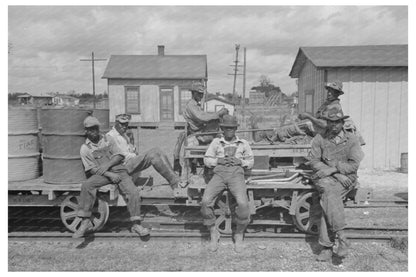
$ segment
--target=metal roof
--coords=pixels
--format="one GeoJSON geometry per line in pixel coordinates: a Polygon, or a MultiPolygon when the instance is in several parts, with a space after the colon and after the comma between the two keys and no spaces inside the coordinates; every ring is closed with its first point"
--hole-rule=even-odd
{"type": "Polygon", "coordinates": [[[289,76],[293,78],[298,78],[301,70],[307,58],[318,68],[333,67],[408,67],[408,45],[366,45],[364,46],[341,46],[307,47],[300,47],[290,73],[289,76]]]}
{"type": "Polygon", "coordinates": [[[112,55],[108,63],[102,78],[140,79],[207,79],[207,55],[112,55]]]}

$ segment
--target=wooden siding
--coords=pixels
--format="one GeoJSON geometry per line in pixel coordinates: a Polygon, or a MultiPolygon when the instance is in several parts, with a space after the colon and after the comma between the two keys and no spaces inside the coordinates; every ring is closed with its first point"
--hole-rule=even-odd
{"type": "Polygon", "coordinates": [[[313,102],[314,100],[313,107],[314,107],[313,112],[314,113],[324,100],[323,96],[324,92],[323,84],[324,84],[325,71],[321,69],[317,69],[308,59],[301,71],[300,76],[298,80],[299,102],[299,112],[305,112],[305,92],[314,91],[313,102]]]}
{"type": "Polygon", "coordinates": [[[193,82],[201,80],[141,80],[109,79],[108,82],[110,117],[110,122],[114,122],[115,115],[126,112],[125,109],[125,97],[124,88],[127,86],[133,87],[137,86],[140,87],[140,114],[136,114],[132,115],[132,125],[137,125],[141,123],[145,124],[147,126],[157,126],[160,121],[160,97],[159,88],[168,86],[173,87],[174,113],[174,122],[178,122],[180,123],[185,122],[183,116],[179,114],[179,87],[191,87],[193,82]]]}
{"type": "MultiPolygon", "coordinates": [[[[365,157],[362,163],[362,167],[367,168],[396,168],[400,167],[400,159],[401,153],[408,152],[408,110],[407,106],[408,102],[408,75],[406,67],[377,68],[330,68],[326,69],[328,82],[337,80],[343,82],[343,89],[345,94],[341,96],[341,104],[345,114],[349,115],[360,130],[367,144],[363,148],[365,157]]],[[[317,104],[317,108],[323,101],[327,93],[322,89],[320,97],[321,101],[317,104]]],[[[300,108],[303,100],[300,99],[300,108]]],[[[308,86],[313,86],[313,84],[308,84],[308,86]]]]}

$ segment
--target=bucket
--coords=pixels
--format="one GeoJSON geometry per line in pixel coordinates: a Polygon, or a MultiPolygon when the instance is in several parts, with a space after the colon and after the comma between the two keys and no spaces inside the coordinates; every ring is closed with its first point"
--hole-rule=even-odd
{"type": "Polygon", "coordinates": [[[37,110],[34,108],[21,108],[23,107],[14,108],[10,107],[8,110],[8,181],[23,181],[33,179],[39,177],[39,161],[40,155],[39,150],[39,146],[37,110]]]}
{"type": "Polygon", "coordinates": [[[74,108],[42,108],[41,115],[43,153],[43,171],[44,181],[47,183],[59,184],[80,183],[86,180],[84,169],[80,155],[80,147],[85,141],[85,133],[83,123],[84,119],[92,112],[95,117],[101,122],[101,132],[109,130],[109,109],[95,109],[97,110],[74,108]]]}
{"type": "Polygon", "coordinates": [[[408,153],[401,153],[401,158],[400,162],[401,166],[400,171],[404,173],[408,173],[408,153]]]}

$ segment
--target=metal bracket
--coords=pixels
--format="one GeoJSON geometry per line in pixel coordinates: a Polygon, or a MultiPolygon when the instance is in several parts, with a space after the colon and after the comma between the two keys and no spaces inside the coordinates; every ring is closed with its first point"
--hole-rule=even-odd
{"type": "Polygon", "coordinates": [[[289,210],[289,214],[291,215],[295,215],[296,211],[295,212],[297,204],[298,191],[296,190],[294,190],[292,194],[291,202],[289,210]]]}

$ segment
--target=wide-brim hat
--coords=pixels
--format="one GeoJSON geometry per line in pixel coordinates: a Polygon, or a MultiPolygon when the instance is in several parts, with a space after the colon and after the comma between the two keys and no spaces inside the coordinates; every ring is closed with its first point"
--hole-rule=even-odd
{"type": "Polygon", "coordinates": [[[121,123],[128,123],[131,119],[131,115],[127,114],[119,114],[118,116],[117,114],[115,120],[121,123]]]}
{"type": "Polygon", "coordinates": [[[227,114],[222,117],[222,121],[219,124],[219,126],[224,127],[238,127],[239,125],[236,117],[227,114]]]}
{"type": "Polygon", "coordinates": [[[336,121],[346,119],[350,117],[348,116],[343,114],[343,110],[335,107],[323,113],[321,117],[323,119],[331,121],[336,121]]]}
{"type": "Polygon", "coordinates": [[[83,124],[85,128],[90,128],[95,126],[99,126],[101,125],[99,121],[96,117],[91,116],[87,116],[89,117],[86,117],[83,123],[83,124]]]}
{"type": "Polygon", "coordinates": [[[345,93],[343,92],[342,88],[343,90],[342,82],[335,81],[335,82],[326,83],[325,86],[326,89],[330,88],[336,91],[337,91],[337,93],[341,95],[345,93]]]}

